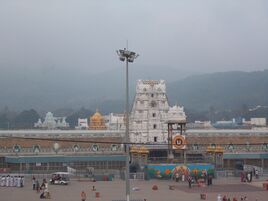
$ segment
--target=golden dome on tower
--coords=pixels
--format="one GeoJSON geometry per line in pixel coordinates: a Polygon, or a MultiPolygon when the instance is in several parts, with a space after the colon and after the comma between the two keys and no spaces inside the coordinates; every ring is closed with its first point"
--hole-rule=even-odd
{"type": "Polygon", "coordinates": [[[89,125],[89,129],[96,130],[105,130],[107,129],[105,125],[105,120],[102,115],[97,111],[99,110],[96,110],[96,113],[92,116],[90,118],[89,125]]]}
{"type": "Polygon", "coordinates": [[[139,152],[141,154],[148,154],[149,152],[149,151],[144,145],[140,147],[139,152]]]}
{"type": "Polygon", "coordinates": [[[139,152],[139,148],[138,147],[134,145],[134,146],[131,147],[130,150],[131,153],[138,153],[139,152]]]}
{"type": "Polygon", "coordinates": [[[89,118],[92,120],[97,121],[101,121],[103,118],[101,114],[97,111],[92,117],[89,118]]]}

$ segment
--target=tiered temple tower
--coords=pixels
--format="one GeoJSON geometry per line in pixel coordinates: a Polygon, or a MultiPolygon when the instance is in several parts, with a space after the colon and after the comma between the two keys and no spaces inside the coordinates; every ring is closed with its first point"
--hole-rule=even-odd
{"type": "Polygon", "coordinates": [[[98,109],[94,115],[90,117],[89,125],[89,129],[92,130],[105,130],[108,128],[105,125],[105,120],[103,116],[98,112],[98,109]]]}
{"type": "Polygon", "coordinates": [[[182,119],[186,120],[186,116],[182,107],[177,106],[169,107],[168,100],[166,94],[166,86],[164,80],[138,80],[136,87],[136,93],[132,109],[130,116],[130,142],[140,142],[144,143],[148,142],[155,143],[167,143],[168,139],[168,134],[167,121],[171,118],[182,119]]]}

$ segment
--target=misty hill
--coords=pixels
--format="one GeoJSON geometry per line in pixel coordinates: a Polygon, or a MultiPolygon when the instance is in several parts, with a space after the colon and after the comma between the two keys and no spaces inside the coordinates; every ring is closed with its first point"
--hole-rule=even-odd
{"type": "MultiPolygon", "coordinates": [[[[14,110],[19,110],[36,109],[42,116],[48,111],[58,111],[54,114],[69,116],[73,111],[83,107],[89,108],[94,111],[97,107],[104,113],[124,111],[125,89],[125,71],[124,64],[117,68],[106,72],[92,75],[90,72],[74,72],[70,70],[62,71],[56,68],[46,69],[40,72],[40,70],[30,71],[29,70],[12,72],[12,69],[0,74],[0,92],[1,96],[0,103],[0,109],[6,106],[14,110]],[[62,111],[58,109],[66,108],[62,111]]],[[[212,107],[221,110],[226,110],[236,108],[245,105],[252,107],[259,105],[268,105],[268,70],[252,72],[229,72],[198,75],[186,77],[190,73],[182,72],[169,68],[159,67],[152,71],[148,68],[140,66],[130,65],[129,71],[130,95],[132,100],[135,93],[135,85],[137,79],[165,79],[167,82],[167,92],[170,104],[178,103],[191,110],[207,110],[212,107]]]]}
{"type": "MultiPolygon", "coordinates": [[[[68,83],[66,77],[60,75],[54,75],[53,79],[43,76],[37,76],[30,79],[29,83],[23,81],[24,77],[18,77],[18,81],[12,84],[17,87],[5,87],[10,90],[1,89],[1,97],[0,102],[6,100],[21,107],[22,112],[15,111],[10,110],[6,107],[0,111],[0,128],[5,129],[12,128],[32,128],[39,117],[43,117],[47,111],[52,111],[55,116],[67,116],[67,121],[73,129],[76,124],[78,118],[87,118],[94,113],[97,107],[103,115],[112,112],[120,112],[124,111],[124,98],[125,90],[121,83],[125,81],[113,71],[109,73],[102,73],[97,76],[93,76],[86,79],[82,76],[73,75],[68,83]],[[35,110],[26,108],[31,107],[35,109],[39,109],[38,114],[35,110]],[[84,105],[90,109],[81,108],[80,105],[84,105]],[[3,93],[11,95],[9,96],[2,96],[3,93]],[[78,82],[78,77],[82,79],[78,82]],[[48,83],[43,81],[47,79],[48,83]],[[86,106],[91,104],[91,107],[86,106]]],[[[268,70],[255,72],[232,72],[216,73],[192,76],[177,81],[167,82],[167,93],[170,104],[172,105],[177,103],[185,107],[188,122],[192,122],[196,120],[209,120],[213,121],[222,120],[229,120],[235,117],[244,117],[249,120],[252,117],[264,117],[268,118],[268,70]]],[[[134,94],[135,84],[134,77],[140,76],[138,74],[130,79],[132,97],[134,94]]],[[[142,79],[153,79],[147,77],[142,79]]]]}
{"type": "Polygon", "coordinates": [[[259,105],[268,105],[268,69],[263,71],[249,72],[227,72],[208,74],[193,76],[173,82],[169,83],[167,86],[169,101],[174,104],[176,102],[188,108],[198,110],[209,110],[209,108],[216,108],[220,110],[228,110],[237,108],[241,108],[244,104],[249,107],[253,107],[259,105]]]}
{"type": "MultiPolygon", "coordinates": [[[[3,69],[0,75],[0,92],[1,96],[0,103],[0,110],[6,106],[14,110],[23,110],[33,108],[40,112],[45,114],[48,111],[52,111],[64,108],[71,108],[78,109],[82,107],[90,108],[94,111],[97,107],[106,111],[121,112],[124,110],[125,90],[125,65],[119,61],[118,64],[118,68],[112,69],[108,71],[96,74],[92,74],[92,72],[75,71],[75,68],[63,70],[55,67],[46,67],[43,69],[30,69],[26,68],[16,72],[12,67],[3,69]]],[[[189,73],[183,72],[166,67],[156,67],[152,72],[152,68],[147,66],[139,66],[132,64],[134,65],[129,65],[129,73],[130,93],[132,97],[135,92],[136,79],[162,79],[174,81],[189,75],[189,73]]],[[[56,114],[60,114],[63,112],[56,112],[56,114]]],[[[68,111],[63,111],[68,114],[68,111]]]]}

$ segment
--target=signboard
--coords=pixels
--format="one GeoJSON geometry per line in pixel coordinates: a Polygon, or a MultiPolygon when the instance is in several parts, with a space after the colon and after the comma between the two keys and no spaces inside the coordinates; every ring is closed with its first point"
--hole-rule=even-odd
{"type": "Polygon", "coordinates": [[[186,143],[185,136],[183,135],[174,135],[172,138],[172,145],[173,149],[185,149],[186,147],[186,143]]]}

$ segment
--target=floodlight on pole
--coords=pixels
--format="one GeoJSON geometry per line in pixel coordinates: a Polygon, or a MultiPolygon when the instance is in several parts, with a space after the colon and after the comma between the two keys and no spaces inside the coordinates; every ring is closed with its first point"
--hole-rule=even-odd
{"type": "Polygon", "coordinates": [[[123,50],[118,50],[116,51],[119,57],[119,60],[123,62],[126,61],[126,103],[125,107],[126,117],[126,127],[125,138],[125,142],[126,166],[126,172],[125,176],[126,184],[126,201],[130,201],[130,191],[129,172],[129,164],[130,160],[129,151],[129,90],[128,71],[128,62],[133,63],[134,61],[139,55],[134,52],[129,51],[125,49],[123,50]]]}

